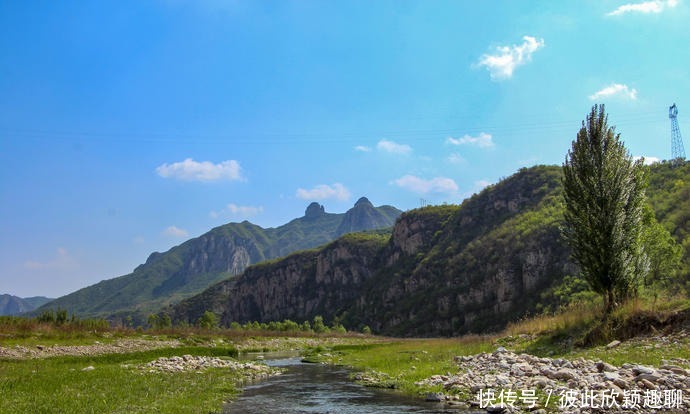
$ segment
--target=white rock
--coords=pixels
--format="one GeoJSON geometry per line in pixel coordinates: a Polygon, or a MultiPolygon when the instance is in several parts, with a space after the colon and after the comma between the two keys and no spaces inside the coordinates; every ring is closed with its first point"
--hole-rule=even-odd
{"type": "Polygon", "coordinates": [[[606,345],[606,348],[609,349],[616,347],[621,344],[621,341],[617,340],[615,340],[606,345]]]}

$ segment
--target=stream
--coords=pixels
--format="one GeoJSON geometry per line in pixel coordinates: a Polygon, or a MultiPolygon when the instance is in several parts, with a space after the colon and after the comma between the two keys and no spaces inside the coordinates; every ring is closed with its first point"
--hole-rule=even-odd
{"type": "Polygon", "coordinates": [[[383,413],[460,413],[461,411],[440,403],[426,402],[420,399],[406,396],[391,390],[369,388],[355,383],[348,378],[349,371],[341,367],[318,364],[302,363],[299,357],[268,359],[264,362],[271,366],[285,368],[285,373],[260,382],[247,385],[237,399],[225,405],[223,412],[227,414],[236,413],[336,413],[340,414],[383,413]]]}

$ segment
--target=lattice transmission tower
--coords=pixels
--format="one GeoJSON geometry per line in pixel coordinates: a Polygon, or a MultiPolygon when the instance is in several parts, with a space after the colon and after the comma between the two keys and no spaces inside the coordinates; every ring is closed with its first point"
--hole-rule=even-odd
{"type": "Polygon", "coordinates": [[[684,147],[677,119],[678,110],[675,102],[669,109],[669,118],[671,119],[672,137],[672,160],[685,160],[685,154],[684,147]]]}

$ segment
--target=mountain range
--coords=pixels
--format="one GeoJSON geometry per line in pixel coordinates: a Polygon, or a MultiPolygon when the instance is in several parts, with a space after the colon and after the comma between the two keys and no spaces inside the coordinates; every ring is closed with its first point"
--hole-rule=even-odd
{"type": "MultiPolygon", "coordinates": [[[[348,234],[318,249],[291,254],[285,258],[251,266],[239,277],[222,281],[201,293],[165,310],[175,322],[193,324],[207,310],[220,316],[223,325],[253,321],[264,322],[288,319],[298,322],[312,319],[318,315],[329,321],[337,320],[351,330],[369,326],[374,332],[399,336],[443,336],[494,331],[519,318],[550,308],[554,309],[572,299],[574,293],[586,289],[586,285],[577,282],[578,268],[570,259],[570,251],[560,236],[564,206],[561,181],[561,168],[557,166],[538,166],[524,169],[464,201],[461,205],[431,206],[402,213],[390,234],[372,233],[348,234]]],[[[656,163],[649,168],[648,200],[657,218],[684,248],[679,283],[688,282],[690,238],[690,163],[656,163]]]]}
{"type": "MultiPolygon", "coordinates": [[[[375,207],[364,197],[344,214],[329,214],[317,203],[309,204],[304,215],[280,227],[265,229],[248,222],[226,224],[162,253],[154,253],[130,274],[90,286],[56,300],[40,309],[62,308],[81,316],[98,316],[121,322],[131,317],[135,324],[144,324],[148,313],[167,313],[175,323],[194,324],[207,310],[216,313],[224,326],[252,321],[265,322],[288,319],[301,323],[321,315],[327,322],[338,321],[351,330],[369,326],[374,332],[399,336],[443,336],[499,330],[511,321],[548,309],[556,309],[587,289],[577,277],[580,269],[570,260],[570,251],[560,236],[564,206],[561,181],[562,172],[559,166],[539,166],[524,168],[456,205],[429,206],[403,213],[391,206],[375,207]]],[[[657,219],[683,248],[682,268],[674,282],[690,287],[690,162],[662,162],[649,167],[648,201],[657,219]]]]}
{"type": "Polygon", "coordinates": [[[402,211],[390,206],[374,207],[368,199],[363,197],[348,212],[339,214],[327,213],[322,205],[312,202],[306,209],[304,216],[276,228],[263,228],[247,221],[219,226],[200,236],[189,240],[163,253],[155,252],[150,255],[144,264],[140,265],[130,274],[103,281],[56,299],[36,312],[48,309],[60,308],[83,317],[105,317],[112,320],[123,320],[128,317],[141,324],[147,315],[169,305],[199,293],[219,281],[237,276],[252,264],[284,256],[296,251],[318,247],[347,233],[382,228],[391,227],[402,211]]]}

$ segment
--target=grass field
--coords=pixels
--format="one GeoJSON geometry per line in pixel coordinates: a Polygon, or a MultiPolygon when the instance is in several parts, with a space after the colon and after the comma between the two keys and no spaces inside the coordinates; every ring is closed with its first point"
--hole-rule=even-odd
{"type": "Polygon", "coordinates": [[[412,396],[441,391],[440,386],[418,385],[419,381],[432,376],[458,372],[454,357],[493,351],[502,346],[515,352],[555,358],[603,360],[615,365],[630,363],[658,366],[670,361],[690,369],[690,336],[672,326],[671,333],[657,332],[653,328],[674,315],[690,313],[686,299],[671,305],[667,302],[662,310],[647,303],[633,303],[602,320],[596,306],[572,307],[554,315],[543,315],[513,324],[500,334],[439,339],[407,339],[335,334],[325,335],[286,334],[256,331],[173,329],[158,331],[140,331],[88,325],[53,325],[0,317],[0,413],[126,413],[137,412],[192,413],[221,411],[224,403],[240,392],[245,376],[241,370],[215,368],[199,371],[174,373],[145,372],[141,366],[160,357],[189,355],[231,358],[241,352],[287,350],[302,352],[307,360],[347,366],[353,368],[353,378],[369,386],[394,388],[412,396]],[[621,344],[613,348],[605,347],[611,338],[623,340],[621,344]],[[124,343],[133,343],[139,348],[118,348],[124,343]],[[643,336],[635,335],[635,330],[646,330],[643,336]],[[107,351],[98,353],[99,346],[107,351]]]}
{"type": "Polygon", "coordinates": [[[65,356],[36,359],[11,360],[7,359],[0,361],[0,394],[3,400],[0,409],[2,413],[54,412],[69,413],[101,413],[162,412],[171,413],[210,412],[218,410],[224,401],[229,399],[236,393],[243,377],[242,372],[212,368],[203,372],[188,372],[172,374],[144,372],[139,366],[163,356],[186,355],[227,356],[236,353],[235,349],[199,347],[180,347],[142,352],[93,356],[65,356]]]}
{"type": "Polygon", "coordinates": [[[159,372],[147,372],[142,366],[158,358],[187,355],[232,358],[243,352],[301,350],[321,344],[328,346],[345,343],[354,344],[376,340],[358,335],[333,335],[325,336],[300,334],[289,335],[260,331],[207,330],[191,328],[144,331],[129,329],[112,329],[101,324],[82,321],[57,324],[15,317],[0,317],[0,413],[180,413],[221,412],[224,402],[231,400],[241,389],[252,370],[237,370],[226,368],[213,368],[197,371],[169,373],[159,372]]]}

